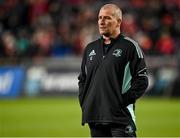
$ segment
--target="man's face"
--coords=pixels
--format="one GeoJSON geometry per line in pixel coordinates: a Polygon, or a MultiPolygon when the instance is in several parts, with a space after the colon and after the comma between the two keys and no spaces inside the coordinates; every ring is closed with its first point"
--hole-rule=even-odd
{"type": "Polygon", "coordinates": [[[113,36],[117,29],[120,29],[120,21],[115,17],[113,9],[109,8],[102,8],[99,13],[98,20],[99,33],[102,35],[109,37],[113,36]]]}

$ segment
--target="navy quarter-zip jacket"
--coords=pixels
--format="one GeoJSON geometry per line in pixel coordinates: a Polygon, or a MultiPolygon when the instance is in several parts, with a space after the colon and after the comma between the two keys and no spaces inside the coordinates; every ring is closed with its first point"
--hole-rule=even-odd
{"type": "Polygon", "coordinates": [[[89,123],[110,123],[129,124],[130,120],[135,122],[135,116],[134,112],[135,102],[138,98],[142,96],[146,89],[148,85],[147,71],[143,52],[135,41],[121,34],[116,38],[116,39],[109,50],[105,56],[103,50],[103,39],[101,38],[88,44],[84,51],[84,54],[82,59],[81,70],[79,77],[78,75],[79,83],[79,100],[82,110],[82,124],[89,123]]]}

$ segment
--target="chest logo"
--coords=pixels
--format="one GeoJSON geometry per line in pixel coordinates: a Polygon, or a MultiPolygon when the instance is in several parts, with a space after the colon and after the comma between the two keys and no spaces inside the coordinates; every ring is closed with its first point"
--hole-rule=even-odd
{"type": "Polygon", "coordinates": [[[93,56],[97,55],[96,54],[95,50],[92,50],[89,55],[91,61],[92,59],[93,61],[93,56]]]}
{"type": "Polygon", "coordinates": [[[113,51],[112,55],[117,56],[115,57],[120,57],[122,54],[122,50],[121,49],[117,49],[113,51]]]}

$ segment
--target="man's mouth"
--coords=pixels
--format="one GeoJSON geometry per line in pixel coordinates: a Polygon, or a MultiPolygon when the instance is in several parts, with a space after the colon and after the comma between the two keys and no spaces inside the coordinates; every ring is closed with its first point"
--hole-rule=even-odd
{"type": "Polygon", "coordinates": [[[106,27],[98,27],[103,30],[104,29],[106,29],[106,27]]]}

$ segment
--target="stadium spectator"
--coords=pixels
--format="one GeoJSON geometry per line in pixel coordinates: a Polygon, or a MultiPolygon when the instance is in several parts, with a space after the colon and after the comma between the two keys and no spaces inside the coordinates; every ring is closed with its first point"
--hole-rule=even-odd
{"type": "Polygon", "coordinates": [[[6,57],[16,57],[17,55],[16,40],[16,39],[12,33],[10,32],[4,32],[2,36],[2,45],[3,49],[2,47],[3,51],[3,56],[6,57]]]}
{"type": "Polygon", "coordinates": [[[49,4],[48,6],[48,0],[28,0],[29,9],[28,12],[30,23],[32,24],[36,22],[39,16],[41,16],[49,12],[48,9],[49,4]]]}
{"type": "Polygon", "coordinates": [[[160,54],[169,55],[173,54],[175,50],[174,47],[174,43],[172,38],[169,34],[165,33],[164,33],[160,36],[159,40],[157,40],[156,48],[157,50],[160,54]]]}
{"type": "Polygon", "coordinates": [[[55,33],[54,41],[52,45],[52,51],[51,55],[55,57],[64,57],[66,55],[71,55],[73,52],[73,48],[70,32],[70,28],[68,23],[62,23],[58,26],[57,33],[56,35],[55,33]]]}
{"type": "Polygon", "coordinates": [[[32,42],[30,47],[29,45],[29,50],[26,52],[28,52],[27,55],[29,55],[31,57],[47,57],[51,55],[51,52],[53,40],[53,36],[51,32],[52,31],[44,28],[42,28],[44,29],[40,28],[33,34],[32,38],[32,42]]]}
{"type": "Polygon", "coordinates": [[[17,45],[16,46],[18,57],[25,57],[27,53],[28,47],[29,49],[30,41],[29,34],[27,30],[26,29],[22,29],[18,32],[17,37],[17,44],[16,42],[17,45]]]}

